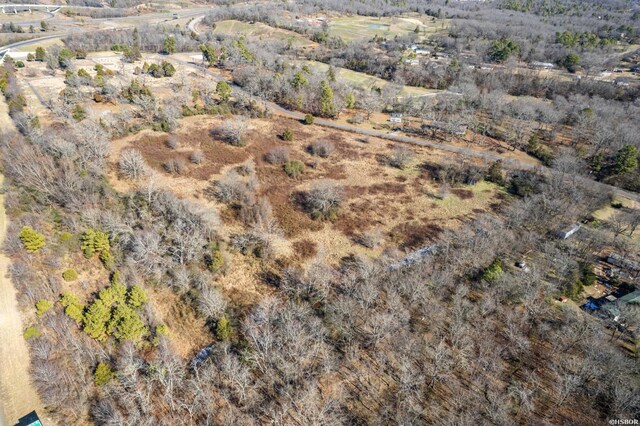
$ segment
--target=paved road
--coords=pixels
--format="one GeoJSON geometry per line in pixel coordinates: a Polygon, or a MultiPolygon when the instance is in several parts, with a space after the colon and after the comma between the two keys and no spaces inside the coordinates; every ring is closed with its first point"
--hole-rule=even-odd
{"type": "MultiPolygon", "coordinates": [[[[29,351],[23,335],[24,326],[16,295],[16,291],[11,281],[7,275],[10,261],[4,254],[0,253],[0,394],[0,426],[13,426],[19,418],[34,410],[43,413],[41,401],[31,381],[29,372],[30,364],[29,351]]],[[[4,196],[0,194],[0,241],[4,241],[7,225],[4,203],[4,196]]],[[[0,175],[0,186],[4,176],[0,175]]]]}

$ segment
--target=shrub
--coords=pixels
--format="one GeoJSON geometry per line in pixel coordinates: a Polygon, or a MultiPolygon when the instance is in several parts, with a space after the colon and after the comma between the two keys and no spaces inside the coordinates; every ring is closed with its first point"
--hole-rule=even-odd
{"type": "Polygon", "coordinates": [[[63,279],[67,282],[71,282],[77,280],[78,276],[77,270],[73,269],[66,269],[62,274],[63,279]]]}
{"type": "Polygon", "coordinates": [[[176,136],[177,135],[171,135],[167,138],[166,143],[167,148],[176,149],[178,145],[178,140],[176,136]]]}
{"type": "Polygon", "coordinates": [[[163,164],[164,169],[169,173],[176,174],[180,175],[186,172],[187,168],[187,162],[182,158],[174,158],[169,160],[163,164]]]}
{"type": "Polygon", "coordinates": [[[499,259],[495,259],[489,267],[488,267],[482,272],[481,279],[490,282],[494,282],[498,280],[502,276],[504,272],[502,266],[502,261],[499,259]]]}
{"type": "Polygon", "coordinates": [[[119,167],[120,171],[125,178],[133,180],[138,180],[148,175],[148,167],[142,155],[138,150],[132,149],[127,149],[121,153],[119,161],[119,167]]]}
{"type": "Polygon", "coordinates": [[[84,305],[79,302],[78,297],[71,293],[63,293],[60,301],[63,307],[65,307],[65,314],[72,319],[73,319],[79,324],[83,321],[83,317],[84,305]]]}
{"type": "Polygon", "coordinates": [[[315,184],[310,191],[305,194],[304,199],[304,204],[306,209],[310,214],[313,219],[334,219],[337,215],[338,211],[343,199],[342,189],[334,183],[327,181],[322,181],[315,184]]]}
{"type": "Polygon", "coordinates": [[[24,247],[28,252],[32,253],[36,252],[40,249],[46,245],[44,236],[36,231],[32,228],[28,226],[24,226],[20,232],[19,237],[22,242],[24,247]]]}
{"type": "Polygon", "coordinates": [[[169,62],[165,61],[163,61],[161,66],[162,68],[163,73],[166,77],[170,77],[174,75],[176,71],[175,67],[169,62]]]}
{"type": "Polygon", "coordinates": [[[255,232],[254,230],[246,233],[233,235],[230,240],[231,246],[235,249],[239,251],[244,255],[248,255],[252,254],[259,258],[269,257],[268,256],[271,252],[271,243],[264,233],[255,232]]]}
{"type": "Polygon", "coordinates": [[[367,248],[373,249],[381,243],[383,239],[382,233],[378,230],[372,230],[374,231],[367,232],[360,235],[355,238],[356,242],[367,248]]]}
{"type": "Polygon", "coordinates": [[[270,164],[283,165],[289,161],[289,148],[284,146],[279,146],[281,147],[276,147],[270,150],[265,156],[265,160],[270,164]]]}
{"type": "Polygon", "coordinates": [[[31,326],[27,328],[26,328],[23,335],[26,341],[27,340],[41,336],[41,333],[39,329],[35,326],[31,326]]]}
{"type": "Polygon", "coordinates": [[[214,272],[220,271],[224,265],[224,257],[222,252],[218,244],[216,244],[211,251],[211,260],[209,264],[210,269],[214,272]]]}
{"type": "Polygon", "coordinates": [[[389,164],[394,167],[401,169],[405,169],[414,158],[414,154],[411,150],[404,146],[399,146],[395,148],[393,153],[389,160],[389,164]]]}
{"type": "Polygon", "coordinates": [[[486,178],[487,181],[492,182],[498,185],[503,186],[505,185],[505,180],[503,175],[502,166],[502,160],[498,160],[492,163],[488,170],[486,178]]]}
{"type": "Polygon", "coordinates": [[[190,155],[190,161],[195,164],[201,164],[204,159],[204,153],[199,149],[193,151],[190,155]]]}
{"type": "Polygon", "coordinates": [[[72,111],[72,118],[73,118],[77,121],[82,121],[85,117],[86,119],[86,112],[82,106],[78,105],[76,105],[72,111]]]}
{"type": "Polygon", "coordinates": [[[303,120],[303,124],[308,125],[310,125],[314,123],[314,117],[310,114],[306,114],[303,120]]]}
{"type": "Polygon", "coordinates": [[[112,380],[114,376],[114,372],[108,364],[102,362],[98,364],[94,373],[94,381],[95,385],[100,386],[104,386],[112,380]]]}
{"type": "Polygon", "coordinates": [[[40,299],[36,304],[36,313],[38,317],[40,317],[49,310],[53,307],[53,302],[49,301],[45,299],[40,299]]]}
{"type": "Polygon", "coordinates": [[[307,148],[309,153],[319,156],[323,158],[327,158],[334,152],[335,148],[333,144],[328,141],[323,140],[319,140],[312,143],[307,148]]]}
{"type": "Polygon", "coordinates": [[[247,123],[245,119],[237,117],[226,120],[219,126],[212,131],[212,134],[220,138],[225,142],[233,146],[242,147],[246,145],[245,137],[247,130],[247,123]]]}
{"type": "Polygon", "coordinates": [[[292,141],[294,138],[293,132],[289,129],[285,129],[282,134],[281,136],[282,140],[287,141],[292,141]]]}
{"type": "Polygon", "coordinates": [[[296,179],[304,173],[304,164],[301,162],[296,160],[292,160],[285,163],[284,169],[288,176],[294,179],[296,179]]]}

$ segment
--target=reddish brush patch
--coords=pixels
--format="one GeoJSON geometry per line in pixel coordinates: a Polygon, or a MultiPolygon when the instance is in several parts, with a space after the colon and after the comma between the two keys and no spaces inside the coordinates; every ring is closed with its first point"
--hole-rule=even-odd
{"type": "Polygon", "coordinates": [[[406,185],[397,183],[385,182],[387,183],[369,185],[368,189],[368,193],[372,195],[379,194],[402,194],[406,192],[406,185]]]}
{"type": "Polygon", "coordinates": [[[301,240],[293,242],[293,248],[295,253],[298,258],[302,260],[310,258],[317,254],[317,244],[313,241],[306,239],[301,240]]]}
{"type": "Polygon", "coordinates": [[[414,222],[405,222],[394,227],[391,231],[391,236],[394,241],[399,242],[399,248],[402,250],[414,250],[424,246],[430,241],[434,241],[442,231],[442,228],[434,224],[421,224],[414,222]]]}
{"type": "Polygon", "coordinates": [[[461,199],[465,200],[474,198],[474,193],[470,190],[458,188],[455,188],[450,191],[461,199]]]}

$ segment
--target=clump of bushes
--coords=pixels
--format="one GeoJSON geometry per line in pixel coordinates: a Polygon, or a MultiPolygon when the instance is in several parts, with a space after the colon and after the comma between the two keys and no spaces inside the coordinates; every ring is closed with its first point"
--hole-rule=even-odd
{"type": "Polygon", "coordinates": [[[265,155],[265,161],[271,164],[283,165],[289,161],[289,154],[290,152],[288,147],[283,146],[279,146],[272,149],[265,155]]]}
{"type": "Polygon", "coordinates": [[[192,163],[195,164],[201,164],[204,159],[204,154],[202,150],[198,149],[196,150],[195,150],[191,153],[189,158],[192,163]]]}
{"type": "Polygon", "coordinates": [[[314,142],[309,145],[307,149],[310,154],[319,156],[323,158],[327,158],[335,151],[335,146],[331,142],[323,140],[319,140],[314,142]]]}
{"type": "Polygon", "coordinates": [[[401,169],[405,169],[414,158],[414,154],[411,150],[404,146],[399,146],[395,148],[393,153],[389,159],[389,164],[394,167],[401,169]]]}
{"type": "Polygon", "coordinates": [[[318,220],[332,220],[337,216],[339,209],[344,197],[342,190],[339,186],[332,182],[328,181],[322,181],[317,183],[304,195],[303,200],[304,206],[312,218],[318,220]]]}
{"type": "Polygon", "coordinates": [[[240,147],[246,146],[247,142],[245,138],[247,131],[247,123],[245,119],[240,117],[235,117],[235,118],[226,120],[220,125],[212,130],[212,135],[221,139],[225,142],[233,146],[240,147]]]}
{"type": "Polygon", "coordinates": [[[499,259],[495,259],[489,267],[485,268],[481,275],[481,279],[488,282],[494,282],[498,280],[504,273],[502,261],[499,259]]]}
{"type": "Polygon", "coordinates": [[[165,171],[172,174],[176,174],[180,175],[186,172],[187,168],[187,162],[182,158],[175,158],[169,160],[163,164],[165,171]]]}
{"type": "Polygon", "coordinates": [[[303,124],[308,125],[310,125],[314,123],[314,117],[310,114],[306,114],[303,120],[303,124]]]}
{"type": "Polygon", "coordinates": [[[43,315],[53,307],[53,302],[50,301],[45,299],[40,299],[36,304],[36,313],[39,318],[43,315]]]}
{"type": "Polygon", "coordinates": [[[23,335],[26,341],[27,340],[41,336],[41,333],[39,329],[35,326],[31,326],[26,329],[25,330],[23,335]]]}
{"type": "Polygon", "coordinates": [[[296,160],[292,160],[284,163],[284,170],[290,178],[296,179],[300,177],[304,172],[304,164],[301,162],[296,160]]]}
{"type": "Polygon", "coordinates": [[[166,145],[168,148],[175,149],[178,147],[178,140],[176,135],[169,135],[169,136],[166,141],[166,145]]]}
{"type": "Polygon", "coordinates": [[[63,293],[61,297],[60,301],[62,305],[65,309],[65,314],[72,319],[76,321],[77,324],[81,324],[83,320],[84,314],[83,312],[85,307],[82,303],[79,302],[77,296],[71,293],[63,293]]]}
{"type": "Polygon", "coordinates": [[[138,150],[133,149],[129,149],[122,152],[119,161],[119,169],[121,173],[125,178],[133,180],[138,180],[148,175],[149,171],[147,164],[142,155],[138,150]]]}
{"type": "Polygon", "coordinates": [[[282,134],[281,137],[282,140],[287,141],[292,141],[294,138],[293,132],[289,129],[285,129],[282,134]]]}
{"type": "Polygon", "coordinates": [[[71,268],[66,270],[62,273],[62,275],[63,279],[67,282],[71,282],[77,280],[78,276],[78,274],[76,270],[71,268]]]}

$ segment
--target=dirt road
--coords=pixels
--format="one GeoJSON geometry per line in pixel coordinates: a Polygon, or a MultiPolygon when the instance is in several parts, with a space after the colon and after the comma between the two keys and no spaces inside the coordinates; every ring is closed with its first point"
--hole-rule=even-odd
{"type": "MultiPolygon", "coordinates": [[[[43,413],[42,404],[31,382],[29,372],[29,365],[30,361],[28,348],[23,336],[24,327],[13,284],[7,276],[9,260],[4,254],[0,253],[0,426],[13,426],[19,418],[35,409],[39,414],[43,413]]],[[[0,241],[4,241],[7,227],[7,219],[4,204],[4,195],[0,193],[0,241]]],[[[7,114],[5,100],[0,98],[0,130],[10,129],[9,123],[13,124],[7,114]]],[[[4,176],[0,174],[0,188],[3,184],[4,176]]],[[[4,137],[0,133],[0,138],[4,137]]]]}

